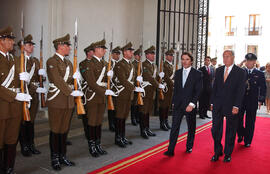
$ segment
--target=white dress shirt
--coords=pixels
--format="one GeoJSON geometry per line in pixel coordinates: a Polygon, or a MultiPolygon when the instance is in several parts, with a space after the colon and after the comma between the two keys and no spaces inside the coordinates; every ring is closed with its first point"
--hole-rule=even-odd
{"type": "Polygon", "coordinates": [[[64,56],[60,55],[62,54],[56,53],[57,56],[61,58],[62,61],[64,61],[64,56]]]}
{"type": "MultiPolygon", "coordinates": [[[[186,76],[185,79],[186,77],[185,82],[183,85],[184,86],[188,77],[191,70],[191,66],[187,68],[183,68],[182,79],[184,78],[184,71],[186,71],[186,76]]],[[[190,101],[189,106],[193,106],[191,107],[195,108],[195,104],[191,102],[190,101]]]]}

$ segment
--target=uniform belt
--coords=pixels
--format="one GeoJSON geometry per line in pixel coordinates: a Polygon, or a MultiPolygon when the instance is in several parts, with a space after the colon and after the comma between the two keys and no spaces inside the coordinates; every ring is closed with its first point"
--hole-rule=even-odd
{"type": "Polygon", "coordinates": [[[8,88],[9,90],[14,92],[19,93],[21,92],[21,89],[19,88],[8,88]]]}

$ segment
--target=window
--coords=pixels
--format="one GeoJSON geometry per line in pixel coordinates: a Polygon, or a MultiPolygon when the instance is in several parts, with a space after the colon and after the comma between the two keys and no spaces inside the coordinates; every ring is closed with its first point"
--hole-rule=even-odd
{"type": "Polygon", "coordinates": [[[225,16],[225,32],[226,36],[234,36],[236,31],[235,18],[234,16],[225,16]]]}
{"type": "Polygon", "coordinates": [[[248,45],[247,48],[247,53],[252,53],[256,55],[257,55],[258,51],[258,46],[256,45],[248,45]]]}
{"type": "Polygon", "coordinates": [[[227,50],[233,50],[234,52],[234,46],[232,45],[226,45],[228,46],[224,46],[224,51],[227,50]]]}
{"type": "Polygon", "coordinates": [[[249,16],[249,24],[248,31],[248,35],[259,35],[260,25],[260,15],[256,14],[252,14],[250,15],[249,16]]]}

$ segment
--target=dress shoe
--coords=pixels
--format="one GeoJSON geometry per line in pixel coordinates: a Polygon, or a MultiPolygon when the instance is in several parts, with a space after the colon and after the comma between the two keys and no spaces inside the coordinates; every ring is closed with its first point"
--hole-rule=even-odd
{"type": "Polygon", "coordinates": [[[163,154],[170,157],[174,156],[174,152],[167,151],[163,154]]]}
{"type": "Polygon", "coordinates": [[[168,131],[169,130],[166,125],[164,121],[161,121],[160,124],[160,129],[166,131],[168,131]]]}
{"type": "Polygon", "coordinates": [[[156,136],[156,134],[152,132],[149,128],[146,128],[146,132],[148,136],[156,136]]]}
{"type": "Polygon", "coordinates": [[[145,129],[141,131],[141,137],[143,137],[145,139],[149,139],[149,136],[147,134],[145,129]]]}
{"type": "Polygon", "coordinates": [[[220,154],[214,154],[214,155],[211,159],[212,162],[214,162],[218,161],[219,157],[223,155],[223,153],[218,153],[220,154]]]}
{"type": "Polygon", "coordinates": [[[245,144],[245,148],[246,146],[247,148],[251,146],[251,144],[245,144]]]}
{"type": "Polygon", "coordinates": [[[51,157],[51,165],[53,169],[57,171],[61,170],[61,168],[59,160],[59,155],[54,153],[53,153],[51,157]]]}
{"type": "Polygon", "coordinates": [[[243,136],[239,136],[238,139],[238,143],[241,143],[243,140],[243,136]]]}
{"type": "Polygon", "coordinates": [[[66,143],[66,145],[72,145],[72,142],[67,140],[66,143]]]}
{"type": "Polygon", "coordinates": [[[229,155],[225,155],[223,162],[230,162],[231,160],[231,156],[229,155]]]}
{"type": "Polygon", "coordinates": [[[66,166],[75,166],[75,163],[67,159],[65,155],[61,155],[59,160],[60,164],[64,164],[66,166]]]}
{"type": "Polygon", "coordinates": [[[192,148],[188,149],[186,149],[186,153],[192,153],[192,148]]]}
{"type": "Polygon", "coordinates": [[[123,137],[122,140],[126,145],[132,145],[133,144],[132,141],[128,140],[127,138],[123,137]]]}
{"type": "Polygon", "coordinates": [[[206,118],[202,116],[198,116],[200,117],[199,118],[204,119],[206,118]]]}
{"type": "Polygon", "coordinates": [[[99,157],[99,153],[98,153],[95,145],[95,141],[91,140],[89,140],[88,143],[89,152],[92,157],[99,157]]]}
{"type": "Polygon", "coordinates": [[[98,140],[100,139],[96,140],[96,147],[95,145],[97,152],[101,155],[106,155],[107,153],[107,151],[106,151],[102,148],[100,140],[98,140]]]}
{"type": "Polygon", "coordinates": [[[207,115],[205,115],[205,118],[209,118],[207,119],[213,118],[207,115]]]}
{"type": "Polygon", "coordinates": [[[29,148],[26,144],[22,145],[21,146],[21,154],[25,157],[30,157],[32,154],[29,148]]]}
{"type": "Polygon", "coordinates": [[[30,150],[32,154],[41,154],[41,152],[40,151],[36,149],[34,144],[32,144],[29,146],[29,150],[30,150]]]}

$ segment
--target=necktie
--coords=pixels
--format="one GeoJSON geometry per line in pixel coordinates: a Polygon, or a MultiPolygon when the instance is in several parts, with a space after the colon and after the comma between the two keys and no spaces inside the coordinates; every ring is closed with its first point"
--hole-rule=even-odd
{"type": "Polygon", "coordinates": [[[228,76],[228,72],[229,68],[227,66],[225,71],[224,78],[224,82],[225,82],[228,76]]]}
{"type": "Polygon", "coordinates": [[[211,68],[207,67],[208,74],[210,75],[210,69],[211,68]]]}
{"type": "Polygon", "coordinates": [[[250,75],[251,74],[251,70],[248,70],[248,74],[250,75]]]}
{"type": "Polygon", "coordinates": [[[183,79],[182,86],[183,88],[186,82],[187,76],[187,70],[183,70],[183,79]]]}

